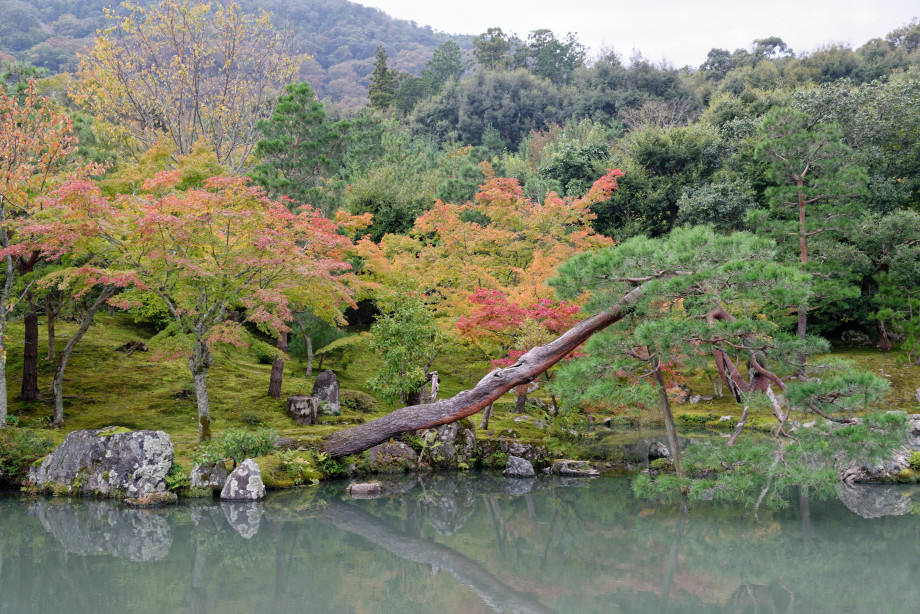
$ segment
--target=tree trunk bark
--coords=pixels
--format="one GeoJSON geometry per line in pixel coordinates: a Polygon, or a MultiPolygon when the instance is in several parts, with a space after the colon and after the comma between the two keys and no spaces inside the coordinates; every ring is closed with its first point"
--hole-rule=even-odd
{"type": "Polygon", "coordinates": [[[670,405],[660,365],[660,360],[657,354],[652,354],[650,349],[651,364],[658,389],[660,404],[664,418],[670,448],[671,456],[677,475],[681,476],[680,457],[680,448],[673,416],[670,405]]]}
{"type": "Polygon", "coordinates": [[[307,352],[307,370],[306,377],[312,377],[313,363],[314,356],[313,353],[312,339],[309,335],[305,335],[306,344],[307,352]]]}
{"type": "Polygon", "coordinates": [[[4,428],[7,424],[8,404],[8,395],[6,377],[6,352],[5,333],[6,323],[5,318],[0,322],[0,429],[4,428]]]}
{"type": "Polygon", "coordinates": [[[888,351],[892,349],[892,345],[888,337],[886,328],[883,319],[876,319],[876,348],[882,351],[888,351]]]}
{"type": "Polygon", "coordinates": [[[214,361],[203,339],[197,339],[193,355],[189,360],[189,365],[193,380],[198,411],[199,435],[199,443],[206,441],[211,438],[211,428],[210,409],[206,382],[208,370],[214,361]]]}
{"type": "Polygon", "coordinates": [[[24,402],[32,402],[37,400],[39,394],[37,369],[38,357],[38,317],[35,302],[30,292],[27,298],[27,309],[24,319],[25,332],[24,336],[23,365],[21,397],[24,402]]]}
{"type": "MultiPolygon", "coordinates": [[[[268,391],[269,396],[276,398],[281,398],[281,389],[283,376],[284,360],[280,352],[274,359],[272,366],[268,391]]],[[[286,352],[288,348],[287,336],[287,332],[283,332],[278,335],[277,348],[282,352],[286,352]]]]}
{"type": "Polygon", "coordinates": [[[526,413],[526,409],[527,395],[526,387],[524,387],[523,392],[516,392],[517,396],[515,409],[515,413],[522,414],[526,413]]]}
{"type": "Polygon", "coordinates": [[[430,428],[454,422],[477,413],[509,391],[519,385],[528,383],[573,351],[593,334],[622,319],[643,296],[646,286],[641,285],[626,294],[615,304],[608,309],[579,323],[547,345],[534,348],[519,358],[516,364],[504,369],[496,369],[484,377],[473,389],[461,392],[451,398],[429,404],[400,409],[375,420],[334,433],[324,442],[323,450],[333,458],[355,454],[381,443],[398,434],[422,428],[430,428]]]}
{"type": "Polygon", "coordinates": [[[52,304],[52,300],[48,297],[46,300],[46,312],[47,322],[46,327],[47,331],[48,349],[46,360],[50,362],[56,360],[55,326],[57,310],[52,304]]]}
{"type": "Polygon", "coordinates": [[[490,404],[484,409],[480,427],[481,430],[487,430],[489,423],[493,410],[494,404],[490,404]]]}
{"type": "Polygon", "coordinates": [[[115,292],[115,288],[105,288],[84,315],[79,328],[66,344],[58,360],[53,381],[54,407],[53,427],[58,428],[63,427],[64,421],[63,388],[64,373],[70,357],[77,344],[85,334],[92,323],[96,312],[115,292]]]}

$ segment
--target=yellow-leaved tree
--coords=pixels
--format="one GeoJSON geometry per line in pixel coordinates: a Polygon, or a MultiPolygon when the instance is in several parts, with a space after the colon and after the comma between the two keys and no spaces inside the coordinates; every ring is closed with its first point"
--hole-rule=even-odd
{"type": "Polygon", "coordinates": [[[74,93],[77,100],[89,108],[100,122],[100,132],[120,151],[134,158],[147,151],[164,136],[173,144],[175,155],[189,155],[197,142],[203,141],[213,148],[220,164],[238,173],[245,169],[258,137],[257,122],[269,117],[283,87],[291,80],[306,57],[289,52],[285,38],[271,27],[269,13],[245,14],[236,3],[205,3],[192,0],[162,0],[148,7],[126,4],[127,16],[107,15],[115,24],[101,33],[82,60],[74,93]]]}

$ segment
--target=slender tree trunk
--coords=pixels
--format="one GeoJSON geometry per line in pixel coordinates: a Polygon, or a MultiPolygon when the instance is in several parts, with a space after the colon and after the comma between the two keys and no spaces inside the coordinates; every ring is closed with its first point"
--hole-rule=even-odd
{"type": "Polygon", "coordinates": [[[96,312],[115,292],[115,288],[105,288],[84,315],[79,328],[65,345],[58,360],[53,381],[54,409],[53,426],[57,428],[63,427],[64,421],[63,385],[65,370],[71,355],[77,344],[85,334],[92,323],[96,312]]]}
{"type": "Polygon", "coordinates": [[[519,358],[515,365],[490,372],[472,389],[435,403],[399,409],[375,420],[334,433],[325,440],[323,450],[333,458],[355,454],[381,443],[400,433],[447,424],[475,414],[517,386],[530,382],[570,353],[593,334],[622,319],[645,294],[645,285],[640,285],[625,295],[607,310],[580,322],[550,343],[532,349],[519,358]]]}
{"type": "MultiPolygon", "coordinates": [[[[8,397],[6,377],[6,339],[5,335],[6,321],[5,316],[0,322],[0,429],[4,428],[7,424],[8,404],[8,397]]],[[[1,305],[0,309],[4,309],[1,305]]]]}
{"type": "Polygon", "coordinates": [[[48,362],[56,360],[55,326],[57,313],[57,309],[53,306],[51,297],[46,299],[46,313],[47,321],[46,325],[48,344],[48,353],[46,359],[48,362]]]}
{"type": "Polygon", "coordinates": [[[659,395],[660,404],[664,418],[670,448],[671,456],[677,475],[681,476],[680,457],[680,448],[675,425],[663,377],[660,366],[660,360],[657,354],[650,353],[652,370],[657,384],[659,395]]]}
{"type": "Polygon", "coordinates": [[[311,378],[313,367],[313,358],[314,360],[312,341],[311,337],[309,335],[305,335],[306,346],[307,350],[307,371],[306,376],[311,378]]]}
{"type": "Polygon", "coordinates": [[[493,410],[494,404],[490,404],[484,409],[480,427],[481,430],[487,430],[489,423],[493,410]]]}
{"type": "Polygon", "coordinates": [[[211,428],[210,409],[206,381],[208,371],[214,360],[203,339],[197,339],[195,345],[193,355],[189,360],[189,365],[193,380],[198,412],[199,434],[199,443],[206,441],[211,438],[211,428]]]}
{"type": "Polygon", "coordinates": [[[27,297],[27,309],[24,319],[25,331],[24,336],[23,367],[21,397],[24,402],[32,402],[38,399],[39,394],[37,369],[38,363],[38,318],[36,306],[30,291],[27,297]]]}
{"type": "MultiPolygon", "coordinates": [[[[804,181],[800,178],[795,179],[799,187],[798,198],[799,198],[800,252],[801,264],[806,265],[808,261],[807,233],[805,219],[806,205],[803,191],[804,181]]],[[[807,307],[801,304],[798,308],[797,334],[800,339],[805,339],[807,332],[807,307]]],[[[798,353],[798,359],[801,366],[796,374],[801,378],[805,378],[805,369],[804,365],[806,360],[804,353],[798,353]]]]}
{"type": "Polygon", "coordinates": [[[271,372],[268,392],[269,396],[276,398],[280,398],[283,375],[284,360],[280,352],[286,352],[288,348],[287,332],[283,332],[278,335],[277,347],[280,351],[276,356],[273,362],[271,372]]]}

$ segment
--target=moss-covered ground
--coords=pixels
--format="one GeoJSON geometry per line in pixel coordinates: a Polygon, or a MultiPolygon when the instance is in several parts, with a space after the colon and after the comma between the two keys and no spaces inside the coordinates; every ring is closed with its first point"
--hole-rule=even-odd
{"type": "MultiPolygon", "coordinates": [[[[69,431],[115,425],[136,429],[154,429],[168,432],[176,447],[178,460],[190,468],[190,455],[197,442],[196,408],[187,362],[158,357],[155,352],[135,352],[129,356],[115,349],[132,340],[148,341],[153,332],[134,323],[128,315],[100,315],[72,356],[65,378],[65,429],[50,430],[52,363],[44,359],[47,349],[43,327],[40,339],[39,384],[44,400],[26,405],[17,399],[22,365],[22,323],[13,325],[8,337],[21,343],[11,344],[7,376],[10,393],[10,413],[22,425],[47,430],[58,443],[69,431]]],[[[302,427],[284,414],[284,397],[310,393],[314,379],[306,377],[306,361],[294,357],[286,363],[281,400],[268,397],[267,390],[271,365],[261,363],[256,348],[221,347],[217,349],[208,382],[214,433],[231,428],[272,427],[282,436],[318,443],[321,438],[338,429],[379,417],[397,406],[381,403],[371,412],[344,411],[341,416],[322,418],[322,424],[302,427]]],[[[487,432],[479,433],[479,438],[515,437],[529,443],[544,443],[564,452],[574,452],[565,435],[572,429],[583,430],[591,419],[597,424],[609,417],[611,428],[631,431],[636,427],[655,427],[661,424],[657,409],[622,409],[576,417],[547,431],[513,413],[514,397],[508,394],[497,404],[487,432]]],[[[892,387],[886,409],[920,411],[915,394],[920,385],[920,367],[908,367],[897,351],[884,353],[865,348],[839,347],[833,354],[850,358],[890,380],[892,387]]],[[[448,397],[475,384],[489,368],[488,361],[462,349],[443,353],[434,365],[441,377],[441,397],[448,397]]],[[[730,429],[742,410],[729,396],[701,402],[674,406],[679,429],[730,429]]],[[[356,357],[348,366],[328,361],[322,366],[334,370],[343,389],[370,392],[366,384],[380,363],[371,354],[356,357]]],[[[693,394],[712,395],[712,385],[703,373],[691,373],[686,380],[693,394]]],[[[748,422],[749,428],[767,430],[776,425],[768,409],[753,411],[748,422]]],[[[57,323],[57,344],[59,351],[76,325],[57,323]]],[[[542,390],[534,396],[550,401],[542,390]]]]}

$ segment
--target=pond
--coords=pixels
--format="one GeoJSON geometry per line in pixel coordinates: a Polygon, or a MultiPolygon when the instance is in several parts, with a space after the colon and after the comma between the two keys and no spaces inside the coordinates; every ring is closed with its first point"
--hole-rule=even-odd
{"type": "Polygon", "coordinates": [[[202,501],[156,510],[136,510],[105,501],[71,501],[0,496],[0,613],[216,612],[227,613],[361,612],[516,613],[861,613],[914,614],[920,606],[920,489],[864,486],[844,490],[841,500],[819,502],[802,493],[781,510],[760,510],[756,521],[751,510],[722,504],[655,504],[633,498],[627,478],[507,480],[495,475],[437,474],[391,478],[385,485],[390,496],[358,501],[343,493],[347,482],[274,493],[262,504],[236,504],[202,501]]]}

